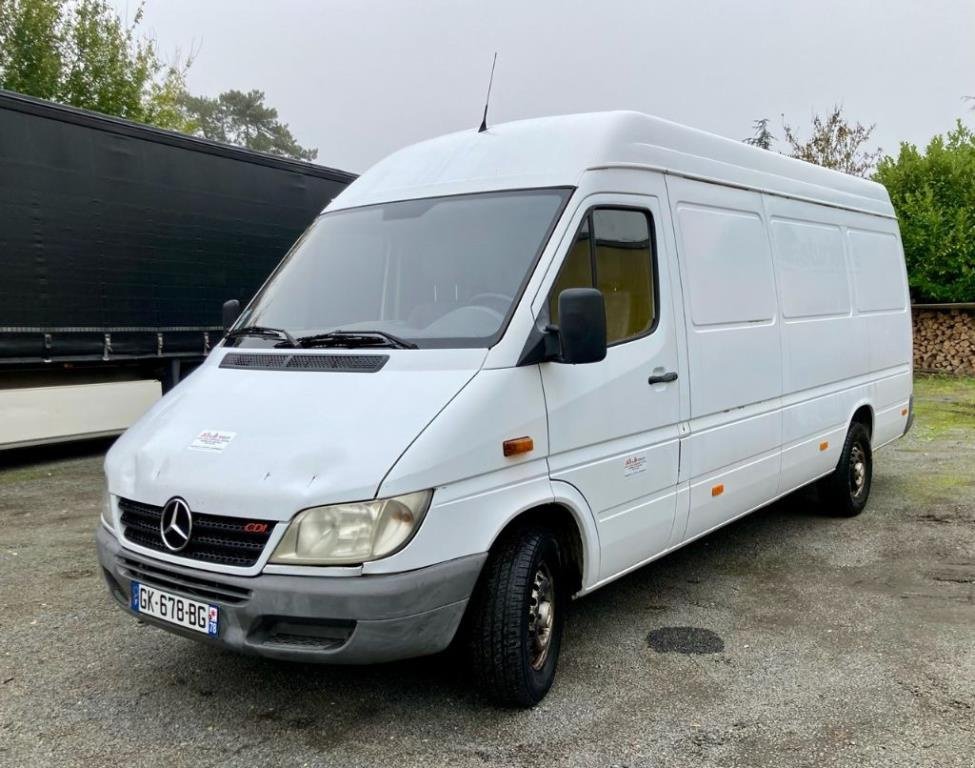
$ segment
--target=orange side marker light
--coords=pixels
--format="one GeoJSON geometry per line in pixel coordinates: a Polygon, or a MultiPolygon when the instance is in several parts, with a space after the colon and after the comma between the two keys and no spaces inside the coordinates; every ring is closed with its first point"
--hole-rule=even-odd
{"type": "Polygon", "coordinates": [[[712,497],[716,497],[721,495],[724,491],[724,484],[719,484],[712,487],[711,492],[712,497]]]}
{"type": "Polygon", "coordinates": [[[828,441],[824,441],[819,444],[819,450],[821,451],[825,451],[827,450],[829,446],[829,442],[828,441]]]}
{"type": "Polygon", "coordinates": [[[506,457],[514,456],[520,454],[531,452],[534,447],[532,438],[527,436],[505,440],[502,445],[503,449],[503,455],[506,457]]]}
{"type": "Polygon", "coordinates": [[[908,408],[902,408],[901,411],[901,415],[903,416],[907,416],[908,414],[908,408]]]}

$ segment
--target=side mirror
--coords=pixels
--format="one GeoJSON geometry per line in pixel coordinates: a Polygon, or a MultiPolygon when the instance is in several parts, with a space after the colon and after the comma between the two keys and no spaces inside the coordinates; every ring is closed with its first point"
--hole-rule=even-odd
{"type": "Polygon", "coordinates": [[[240,302],[236,298],[223,303],[222,308],[222,323],[225,334],[238,318],[241,312],[240,302]]]}
{"type": "Polygon", "coordinates": [[[569,364],[584,364],[598,362],[606,357],[607,339],[605,305],[602,293],[595,288],[572,288],[560,292],[558,300],[559,322],[559,335],[561,351],[560,361],[569,364]]]}

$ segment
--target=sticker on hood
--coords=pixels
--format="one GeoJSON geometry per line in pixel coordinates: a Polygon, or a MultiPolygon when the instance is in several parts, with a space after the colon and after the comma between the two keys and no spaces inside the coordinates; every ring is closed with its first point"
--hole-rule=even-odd
{"type": "Polygon", "coordinates": [[[234,432],[229,432],[213,430],[204,430],[198,434],[194,440],[187,449],[211,452],[223,452],[237,434],[234,432]]]}

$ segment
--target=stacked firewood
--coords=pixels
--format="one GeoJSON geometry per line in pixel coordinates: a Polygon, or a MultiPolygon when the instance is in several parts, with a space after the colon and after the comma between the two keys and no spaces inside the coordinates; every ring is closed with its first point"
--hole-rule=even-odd
{"type": "Polygon", "coordinates": [[[915,309],[913,314],[914,330],[914,364],[916,370],[975,375],[975,309],[946,309],[915,309]]]}

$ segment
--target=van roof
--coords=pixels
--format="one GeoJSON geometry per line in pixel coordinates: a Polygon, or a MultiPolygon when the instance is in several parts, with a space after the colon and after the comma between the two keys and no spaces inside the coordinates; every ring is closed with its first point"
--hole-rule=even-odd
{"type": "Polygon", "coordinates": [[[536,118],[491,126],[486,132],[463,131],[415,144],[392,154],[368,170],[333,201],[328,210],[399,200],[470,192],[550,186],[577,186],[585,171],[612,168],[642,168],[887,216],[895,215],[883,185],[638,112],[616,111],[536,118]]]}

